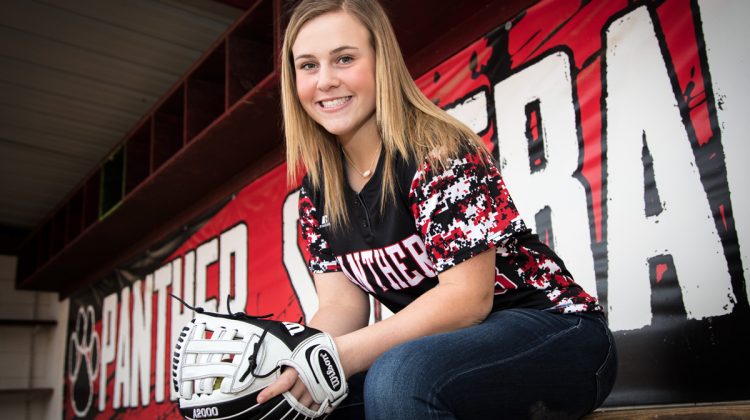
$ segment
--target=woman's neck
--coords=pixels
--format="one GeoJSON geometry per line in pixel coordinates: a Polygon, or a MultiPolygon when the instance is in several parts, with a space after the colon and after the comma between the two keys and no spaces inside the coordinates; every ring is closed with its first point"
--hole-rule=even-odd
{"type": "Polygon", "coordinates": [[[365,169],[369,167],[374,159],[376,154],[380,148],[382,142],[374,118],[361,127],[354,133],[348,136],[339,136],[338,140],[347,156],[354,164],[358,168],[365,169]]]}
{"type": "Polygon", "coordinates": [[[352,189],[359,192],[369,180],[375,170],[382,145],[382,141],[373,118],[372,120],[364,125],[351,136],[340,136],[338,140],[343,150],[345,157],[344,162],[347,167],[347,180],[352,189]]]}

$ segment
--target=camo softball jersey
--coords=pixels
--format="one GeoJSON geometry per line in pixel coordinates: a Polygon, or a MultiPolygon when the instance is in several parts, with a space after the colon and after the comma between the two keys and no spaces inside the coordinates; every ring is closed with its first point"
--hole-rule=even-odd
{"type": "Polygon", "coordinates": [[[301,233],[309,251],[308,267],[314,273],[341,271],[351,281],[396,313],[423,293],[438,284],[438,274],[494,246],[496,250],[495,291],[493,311],[514,307],[534,308],[562,312],[602,311],[596,300],[577,285],[559,257],[527,228],[516,209],[498,170],[491,158],[485,158],[473,151],[464,151],[443,170],[434,172],[426,161],[419,165],[397,159],[395,167],[398,181],[397,201],[384,212],[379,211],[383,155],[372,177],[358,194],[346,185],[344,193],[350,224],[340,232],[332,230],[327,216],[320,213],[324,206],[322,191],[313,191],[307,178],[303,179],[299,204],[301,233]]]}

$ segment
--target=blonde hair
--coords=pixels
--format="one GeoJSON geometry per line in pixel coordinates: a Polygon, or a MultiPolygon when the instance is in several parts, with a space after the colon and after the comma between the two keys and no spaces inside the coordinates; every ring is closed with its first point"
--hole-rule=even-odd
{"type": "Polygon", "coordinates": [[[286,142],[287,173],[289,185],[296,185],[304,165],[314,190],[323,187],[325,206],[324,211],[334,229],[345,227],[348,221],[343,194],[345,180],[343,163],[337,139],[314,121],[304,110],[296,94],[295,74],[292,47],[301,28],[304,24],[326,13],[343,11],[358,19],[369,32],[375,55],[376,105],[376,121],[384,151],[384,175],[381,192],[381,212],[386,208],[386,202],[394,202],[396,187],[394,165],[397,154],[406,160],[428,161],[433,170],[443,167],[458,151],[460,145],[469,143],[482,153],[487,153],[481,140],[473,131],[431,102],[418,88],[409,73],[397,42],[394,31],[383,8],[376,0],[302,0],[295,9],[285,32],[281,54],[281,94],[286,142]]]}

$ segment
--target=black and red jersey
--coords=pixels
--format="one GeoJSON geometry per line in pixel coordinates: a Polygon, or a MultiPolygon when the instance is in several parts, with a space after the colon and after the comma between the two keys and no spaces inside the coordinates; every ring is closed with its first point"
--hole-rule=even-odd
{"type": "Polygon", "coordinates": [[[396,202],[388,205],[385,212],[380,211],[382,171],[382,157],[372,177],[358,194],[345,183],[345,201],[350,224],[339,232],[332,229],[325,214],[321,214],[324,204],[322,191],[313,191],[307,177],[303,180],[299,204],[301,233],[309,249],[309,269],[314,273],[341,271],[348,279],[395,312],[403,308],[423,293],[438,284],[438,274],[494,246],[496,250],[496,278],[493,311],[514,307],[535,308],[565,312],[602,311],[596,300],[577,285],[559,257],[525,226],[493,161],[473,152],[463,152],[443,170],[433,173],[428,162],[412,163],[398,158],[395,167],[397,181],[396,202]]]}

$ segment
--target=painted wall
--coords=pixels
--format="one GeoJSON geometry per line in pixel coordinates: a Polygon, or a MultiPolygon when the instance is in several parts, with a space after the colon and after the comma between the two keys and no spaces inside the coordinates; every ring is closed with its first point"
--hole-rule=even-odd
{"type": "MultiPolygon", "coordinates": [[[[601,300],[607,310],[621,356],[620,376],[607,406],[745,400],[750,397],[747,327],[750,316],[746,283],[750,245],[750,197],[742,181],[748,178],[748,87],[742,76],[750,54],[745,44],[750,34],[742,18],[750,15],[750,3],[737,0],[589,1],[545,0],[494,30],[417,79],[421,89],[432,99],[478,132],[493,151],[515,202],[529,225],[562,256],[579,283],[601,300]]],[[[167,297],[169,292],[207,310],[242,309],[253,314],[273,313],[279,320],[309,319],[317,307],[297,228],[297,192],[286,190],[283,164],[243,189],[225,205],[151,249],[143,258],[117,270],[91,288],[70,297],[63,413],[65,417],[176,416],[169,373],[171,339],[193,315],[167,297]]],[[[389,313],[374,303],[371,320],[383,319],[389,313]]]]}

